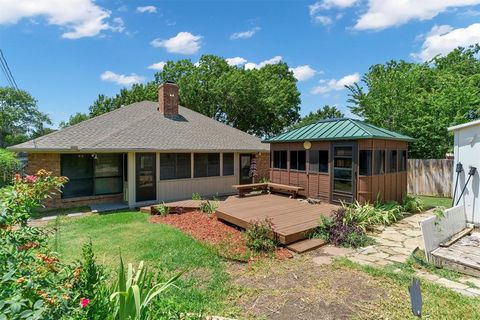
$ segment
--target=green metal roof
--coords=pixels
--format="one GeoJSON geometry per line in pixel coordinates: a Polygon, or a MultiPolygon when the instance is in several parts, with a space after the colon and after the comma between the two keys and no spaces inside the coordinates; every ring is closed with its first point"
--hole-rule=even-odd
{"type": "Polygon", "coordinates": [[[348,118],[340,118],[336,119],[324,120],[295,129],[263,141],[268,143],[285,142],[313,141],[328,140],[346,140],[369,139],[386,139],[391,140],[414,141],[413,138],[366,123],[362,121],[348,118]]]}

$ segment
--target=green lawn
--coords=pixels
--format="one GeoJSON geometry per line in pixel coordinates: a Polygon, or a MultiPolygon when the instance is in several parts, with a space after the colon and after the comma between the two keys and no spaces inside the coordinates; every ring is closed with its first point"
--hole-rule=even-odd
{"type": "Polygon", "coordinates": [[[451,207],[451,205],[452,199],[450,198],[443,197],[423,196],[418,195],[417,197],[422,200],[422,201],[427,209],[433,208],[436,207],[443,207],[447,208],[451,207]]]}
{"type": "MultiPolygon", "coordinates": [[[[228,291],[228,277],[225,271],[224,262],[209,249],[178,230],[165,225],[148,223],[148,214],[136,212],[121,212],[102,215],[96,215],[80,218],[63,218],[59,220],[57,236],[52,235],[52,246],[56,247],[63,258],[68,261],[73,261],[80,257],[82,245],[91,239],[98,261],[106,266],[111,270],[116,270],[118,264],[120,251],[125,263],[131,262],[136,265],[143,259],[151,270],[158,272],[160,280],[166,279],[180,270],[188,270],[177,284],[180,289],[172,289],[163,296],[158,308],[163,309],[168,306],[170,310],[174,309],[179,312],[207,312],[211,314],[221,313],[228,307],[224,301],[228,291]]],[[[56,223],[52,222],[48,227],[54,227],[56,223]]]]}

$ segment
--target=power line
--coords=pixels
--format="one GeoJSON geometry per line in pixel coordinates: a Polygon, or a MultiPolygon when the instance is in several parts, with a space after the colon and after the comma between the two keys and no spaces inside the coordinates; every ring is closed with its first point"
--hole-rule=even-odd
{"type": "Polygon", "coordinates": [[[2,50],[0,48],[0,60],[2,63],[2,70],[3,70],[6,77],[9,78],[9,82],[11,86],[17,88],[15,89],[19,90],[18,86],[9,67],[2,50]]]}
{"type": "Polygon", "coordinates": [[[10,78],[3,61],[4,60],[0,58],[0,67],[2,70],[8,83],[11,87],[14,87],[14,85],[11,79],[10,78]]]}

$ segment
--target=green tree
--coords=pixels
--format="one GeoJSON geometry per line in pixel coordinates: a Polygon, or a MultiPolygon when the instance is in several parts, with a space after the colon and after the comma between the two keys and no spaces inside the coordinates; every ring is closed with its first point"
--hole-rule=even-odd
{"type": "Polygon", "coordinates": [[[52,124],[50,118],[45,114],[39,111],[37,107],[37,102],[28,92],[8,87],[0,87],[0,148],[4,148],[11,145],[23,142],[29,139],[34,132],[43,130],[45,124],[52,124]]]}
{"type": "Polygon", "coordinates": [[[402,61],[390,61],[382,65],[373,65],[362,78],[366,88],[357,83],[349,86],[350,94],[351,111],[371,123],[382,127],[408,135],[416,139],[410,146],[410,157],[415,158],[443,158],[453,145],[453,135],[446,130],[450,126],[470,121],[479,117],[480,113],[480,62],[477,57],[479,46],[467,48],[458,48],[446,56],[439,56],[426,63],[413,63],[402,61]]]}
{"type": "Polygon", "coordinates": [[[13,177],[14,173],[20,169],[20,163],[13,152],[4,149],[0,149],[0,188],[4,186],[13,182],[13,177]]]}
{"type": "Polygon", "coordinates": [[[290,129],[295,129],[301,127],[323,120],[328,119],[343,118],[344,114],[334,106],[326,105],[314,112],[311,112],[307,115],[303,117],[296,123],[290,129]]]}
{"type": "Polygon", "coordinates": [[[60,128],[66,128],[66,127],[74,125],[89,119],[90,118],[89,115],[85,114],[86,113],[77,112],[77,113],[71,116],[70,117],[68,121],[61,121],[59,125],[60,128]]]}
{"type": "Polygon", "coordinates": [[[90,108],[91,117],[113,110],[132,103],[146,100],[151,101],[158,101],[158,85],[166,81],[173,81],[177,83],[180,89],[179,97],[181,105],[249,133],[264,137],[276,134],[299,119],[300,94],[296,86],[296,81],[287,64],[281,63],[265,66],[259,69],[250,70],[229,66],[223,58],[212,55],[203,55],[197,65],[186,59],[167,62],[162,71],[155,75],[155,80],[144,84],[133,85],[131,89],[122,89],[119,94],[112,97],[100,95],[90,108]]]}

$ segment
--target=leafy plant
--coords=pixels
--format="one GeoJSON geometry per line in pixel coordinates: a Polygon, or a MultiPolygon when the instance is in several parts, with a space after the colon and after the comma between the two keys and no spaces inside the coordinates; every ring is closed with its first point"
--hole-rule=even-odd
{"type": "Polygon", "coordinates": [[[211,201],[207,200],[207,201],[201,203],[200,207],[200,211],[204,213],[211,214],[215,213],[219,205],[218,201],[211,201]]]}
{"type": "Polygon", "coordinates": [[[274,230],[274,226],[271,219],[267,218],[264,220],[254,221],[250,222],[249,227],[245,230],[246,243],[247,247],[252,250],[256,252],[264,252],[269,253],[273,252],[276,248],[278,244],[274,230]]]}
{"type": "Polygon", "coordinates": [[[198,193],[193,193],[192,196],[192,200],[202,200],[201,195],[198,193]]]}
{"type": "Polygon", "coordinates": [[[423,201],[420,198],[410,195],[407,194],[402,204],[402,207],[405,212],[413,213],[422,212],[425,208],[423,201]]]}
{"type": "Polygon", "coordinates": [[[170,207],[166,206],[165,203],[162,203],[162,204],[155,207],[156,212],[162,216],[167,216],[170,212],[170,207]]]}
{"type": "Polygon", "coordinates": [[[404,216],[404,211],[402,207],[395,202],[382,204],[378,201],[373,204],[368,203],[362,204],[356,201],[351,204],[342,204],[343,209],[345,210],[344,219],[344,225],[355,225],[365,231],[372,228],[377,225],[389,225],[397,221],[404,216]]]}
{"type": "Polygon", "coordinates": [[[16,171],[20,170],[20,162],[16,158],[14,153],[4,149],[0,149],[0,187],[13,183],[13,177],[16,171]]]}
{"type": "Polygon", "coordinates": [[[183,273],[179,273],[164,283],[153,284],[153,279],[152,274],[148,273],[142,260],[137,269],[133,268],[132,264],[128,264],[128,268],[126,274],[125,271],[123,261],[120,255],[120,261],[117,282],[115,292],[111,294],[110,301],[114,302],[114,308],[113,319],[124,320],[136,320],[147,319],[147,317],[150,305],[155,298],[170,287],[175,286],[174,283],[183,273]]]}

